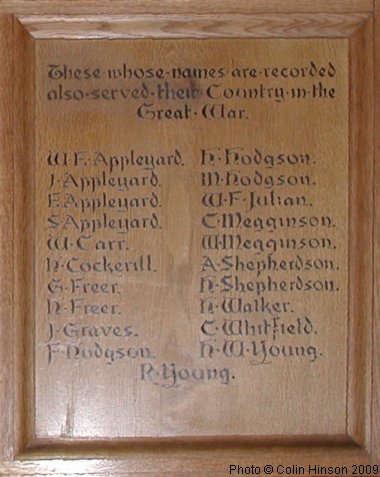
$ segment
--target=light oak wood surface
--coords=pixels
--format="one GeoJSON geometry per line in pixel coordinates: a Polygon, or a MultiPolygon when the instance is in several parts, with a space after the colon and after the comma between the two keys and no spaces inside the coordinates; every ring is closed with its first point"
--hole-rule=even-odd
{"type": "MultiPolygon", "coordinates": [[[[272,465],[276,476],[284,466],[347,466],[352,474],[355,465],[380,465],[379,238],[378,118],[379,114],[379,1],[362,0],[320,1],[173,2],[27,1],[0,1],[0,279],[0,436],[0,475],[116,476],[229,475],[230,465],[259,466],[272,465]],[[335,226],[329,236],[340,246],[331,256],[340,264],[334,275],[341,288],[334,298],[315,293],[306,298],[282,292],[299,311],[312,312],[317,336],[310,342],[323,350],[316,363],[280,364],[249,368],[243,360],[215,359],[212,365],[232,369],[236,380],[230,385],[190,385],[170,390],[139,381],[142,360],[126,366],[72,362],[53,353],[53,365],[47,365],[48,322],[55,324],[59,337],[61,322],[46,317],[46,305],[51,296],[46,287],[52,277],[45,260],[50,256],[63,262],[73,254],[64,251],[62,258],[47,251],[49,211],[47,204],[51,171],[45,161],[52,149],[126,151],[132,141],[140,150],[180,150],[187,163],[180,170],[160,169],[163,232],[128,236],[128,245],[141,255],[150,249],[159,274],[125,277],[120,283],[121,297],[106,297],[102,303],[105,312],[122,310],[138,331],[137,346],[157,348],[161,359],[187,366],[201,362],[196,348],[200,334],[199,298],[202,224],[203,215],[200,158],[199,151],[216,143],[226,147],[238,141],[245,149],[257,143],[270,149],[299,147],[318,159],[312,170],[317,185],[311,194],[316,212],[333,216],[335,226]],[[205,69],[212,63],[218,66],[262,65],[321,63],[328,58],[338,73],[326,82],[339,92],[331,103],[286,103],[272,107],[269,100],[249,106],[238,121],[220,121],[217,127],[200,117],[179,123],[135,120],[134,103],[109,102],[109,84],[104,83],[106,101],[47,101],[47,91],[58,90],[59,82],[47,77],[48,65],[55,62],[75,67],[112,69],[127,57],[139,67],[184,66],[189,62],[205,69]],[[258,116],[266,127],[253,127],[258,116]],[[199,45],[206,47],[200,56],[196,53],[199,45]]],[[[100,83],[75,79],[60,82],[68,89],[97,88],[100,83]]],[[[109,325],[110,317],[82,318],[83,309],[71,315],[85,324],[109,325]]],[[[182,79],[180,87],[203,90],[213,82],[182,79]]],[[[97,174],[95,166],[78,167],[73,175],[97,174]]],[[[98,314],[99,297],[93,295],[88,306],[93,314],[98,314]]],[[[96,260],[99,253],[78,251],[77,257],[96,260]]],[[[114,241],[113,231],[99,232],[99,240],[114,241]]],[[[55,169],[55,181],[64,181],[66,171],[55,169]]],[[[129,253],[112,251],[106,255],[116,259],[129,253]]],[[[203,97],[190,104],[201,112],[203,97]]],[[[149,91],[160,84],[146,80],[149,91]]],[[[173,100],[165,99],[161,107],[171,107],[173,100]]],[[[77,240],[77,232],[67,232],[70,240],[77,240]]],[[[67,272],[53,277],[68,281],[67,272]]],[[[244,103],[229,102],[235,110],[244,103]]],[[[231,89],[235,81],[222,80],[231,89]]],[[[277,77],[272,84],[283,85],[277,77]]],[[[178,97],[174,104],[184,106],[178,97]]]]}
{"type": "Polygon", "coordinates": [[[135,38],[272,38],[295,38],[336,37],[340,38],[350,36],[368,20],[370,14],[361,12],[348,14],[304,13],[296,14],[290,13],[286,15],[276,14],[207,14],[185,15],[121,15],[72,17],[68,16],[19,16],[20,20],[34,38],[42,39],[57,38],[77,39],[84,38],[100,39],[135,38]]]}
{"type": "Polygon", "coordinates": [[[177,0],[164,0],[148,3],[144,0],[114,0],[110,2],[102,2],[98,0],[84,0],[63,2],[59,0],[0,0],[0,10],[5,13],[28,14],[96,14],[103,13],[110,14],[125,13],[142,14],[151,13],[158,14],[231,13],[269,13],[278,12],[282,13],[327,12],[340,12],[344,13],[361,12],[373,12],[373,0],[318,0],[318,2],[309,0],[273,0],[269,1],[263,0],[246,0],[242,2],[237,2],[230,0],[214,0],[200,3],[199,0],[189,0],[185,2],[177,0]]]}
{"type": "MultiPolygon", "coordinates": [[[[0,334],[2,341],[1,352],[1,362],[8,364],[0,366],[0,392],[2,407],[2,418],[0,424],[0,431],[3,443],[0,450],[2,460],[12,460],[12,426],[13,402],[9,398],[12,394],[13,371],[12,366],[12,339],[13,287],[13,204],[13,164],[9,161],[1,160],[0,169],[0,199],[1,203],[0,218],[1,241],[0,254],[0,268],[2,272],[0,278],[0,283],[2,306],[0,325],[0,334]]],[[[2,17],[0,21],[1,31],[7,32],[7,36],[2,36],[0,43],[0,55],[4,59],[3,66],[0,76],[0,108],[1,112],[0,133],[0,153],[2,158],[12,156],[13,142],[13,106],[12,97],[9,93],[11,87],[13,68],[11,56],[7,53],[13,49],[14,43],[11,33],[12,17],[2,17]]]]}

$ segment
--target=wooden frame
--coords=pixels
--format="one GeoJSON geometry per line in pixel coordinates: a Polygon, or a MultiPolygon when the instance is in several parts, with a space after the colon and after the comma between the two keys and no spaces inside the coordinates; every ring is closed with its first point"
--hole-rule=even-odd
{"type": "Polygon", "coordinates": [[[0,1],[0,133],[0,358],[2,365],[0,369],[0,475],[85,475],[90,476],[145,475],[228,475],[229,465],[235,462],[241,466],[290,465],[351,466],[355,464],[380,464],[380,458],[380,281],[380,223],[377,214],[380,196],[378,119],[380,115],[380,51],[374,47],[380,39],[380,0],[362,0],[321,1],[295,0],[251,0],[235,5],[236,2],[163,1],[152,5],[144,0],[133,2],[116,0],[107,9],[101,1],[62,2],[57,0],[19,1],[0,1]],[[345,38],[349,44],[350,62],[350,226],[349,331],[347,433],[343,440],[326,442],[322,436],[311,441],[304,439],[284,443],[271,439],[255,442],[248,439],[183,441],[153,440],[134,442],[73,442],[57,448],[34,439],[30,408],[32,404],[33,378],[28,371],[33,349],[33,317],[29,315],[33,306],[33,199],[33,171],[27,159],[33,157],[34,42],[40,39],[64,38],[137,38],[277,37],[284,38],[345,38]]]}

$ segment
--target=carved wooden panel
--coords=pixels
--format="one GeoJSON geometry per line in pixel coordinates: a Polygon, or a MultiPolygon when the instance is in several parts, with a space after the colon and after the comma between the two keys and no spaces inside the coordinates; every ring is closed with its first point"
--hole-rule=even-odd
{"type": "Polygon", "coordinates": [[[195,2],[182,6],[170,2],[143,10],[143,3],[114,2],[108,11],[98,2],[35,2],[35,6],[20,1],[0,3],[2,69],[0,73],[0,226],[1,352],[0,390],[1,418],[0,475],[324,475],[376,475],[379,471],[378,354],[377,178],[376,68],[377,2],[265,2],[201,7],[195,2]]]}

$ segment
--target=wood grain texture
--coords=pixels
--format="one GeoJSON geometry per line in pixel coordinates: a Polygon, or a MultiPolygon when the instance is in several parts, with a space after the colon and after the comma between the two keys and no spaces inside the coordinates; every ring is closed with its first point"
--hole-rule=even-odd
{"type": "Polygon", "coordinates": [[[29,440],[28,431],[32,428],[33,414],[33,356],[34,340],[33,323],[35,318],[34,299],[34,217],[37,212],[35,206],[33,194],[34,188],[34,86],[34,50],[33,39],[19,22],[14,21],[14,34],[15,44],[14,51],[15,67],[12,87],[14,92],[15,103],[13,104],[14,112],[14,143],[14,225],[15,232],[14,243],[14,271],[15,275],[14,290],[14,317],[15,343],[14,347],[15,367],[14,394],[14,429],[15,455],[21,453],[29,440]]]}
{"type": "MultiPolygon", "coordinates": [[[[374,299],[373,322],[373,342],[372,346],[374,351],[372,365],[372,412],[371,421],[372,425],[371,452],[380,461],[380,428],[379,424],[380,420],[380,354],[379,350],[380,338],[380,216],[379,212],[380,208],[380,49],[376,47],[374,52],[375,56],[374,72],[375,84],[375,119],[374,142],[374,150],[375,154],[374,161],[374,252],[373,260],[374,264],[374,299]]],[[[375,31],[374,43],[378,46],[380,39],[380,1],[376,0],[374,21],[375,31]]]]}
{"type": "Polygon", "coordinates": [[[73,39],[157,38],[226,38],[230,37],[249,38],[270,38],[346,37],[350,36],[368,19],[369,13],[347,13],[343,14],[325,13],[290,13],[285,15],[281,14],[242,15],[237,14],[223,15],[185,15],[117,15],[57,16],[19,16],[19,20],[24,24],[32,36],[39,39],[60,38],[73,39]]]}
{"type": "MultiPolygon", "coordinates": [[[[258,448],[213,450],[206,449],[200,450],[189,447],[187,451],[157,449],[156,453],[142,450],[140,453],[132,452],[123,457],[109,454],[107,459],[95,458],[88,459],[84,453],[82,458],[71,459],[63,456],[53,459],[30,460],[26,459],[14,463],[0,464],[0,472],[8,476],[41,475],[55,475],[59,473],[65,476],[81,475],[111,477],[119,474],[137,476],[148,475],[152,477],[157,477],[162,475],[169,476],[221,475],[229,476],[229,465],[235,463],[241,466],[250,466],[254,465],[263,466],[269,462],[275,469],[277,465],[289,466],[295,463],[299,466],[307,466],[311,463],[317,463],[322,466],[335,465],[344,466],[377,463],[357,447],[309,447],[263,446],[258,448]]],[[[271,474],[277,477],[282,474],[276,473],[271,474]]]]}
{"type": "Polygon", "coordinates": [[[3,66],[0,71],[0,271],[0,299],[1,303],[0,312],[0,402],[1,415],[0,424],[0,459],[5,460],[12,458],[13,448],[12,424],[13,418],[13,391],[12,387],[13,379],[13,361],[12,357],[13,341],[13,327],[12,323],[13,303],[13,167],[12,159],[13,153],[13,102],[9,92],[11,88],[13,72],[13,65],[12,56],[8,53],[13,50],[12,17],[8,16],[0,16],[0,56],[3,66]]]}
{"type": "Polygon", "coordinates": [[[148,2],[144,0],[79,0],[71,1],[49,0],[0,0],[0,11],[18,14],[95,14],[103,13],[108,14],[142,14],[151,13],[156,14],[195,13],[274,13],[278,12],[291,13],[295,12],[299,13],[310,12],[316,13],[321,12],[373,12],[373,0],[320,0],[316,1],[310,0],[247,0],[239,2],[232,0],[213,0],[205,2],[198,0],[164,0],[148,2]]]}
{"type": "MultiPolygon", "coordinates": [[[[150,253],[159,273],[124,274],[118,279],[121,297],[105,297],[108,303],[118,303],[121,317],[112,317],[115,325],[130,324],[140,337],[127,345],[151,346],[157,356],[178,366],[232,368],[235,378],[233,387],[191,384],[167,389],[140,381],[141,371],[126,360],[112,364],[54,358],[49,366],[46,349],[47,321],[57,327],[67,326],[70,311],[63,312],[61,317],[36,317],[36,437],[54,440],[90,438],[126,438],[138,440],[156,435],[176,440],[185,436],[193,443],[194,437],[215,436],[250,436],[259,443],[262,436],[292,441],[296,436],[345,435],[346,372],[346,311],[348,175],[348,46],[346,40],[236,40],[229,45],[225,40],[203,40],[202,49],[196,40],[168,41],[40,41],[36,47],[36,173],[39,178],[35,204],[40,204],[36,225],[36,310],[43,310],[51,296],[46,287],[53,275],[45,268],[48,234],[65,234],[75,245],[78,231],[71,227],[47,229],[52,212],[46,205],[53,167],[45,167],[50,151],[77,150],[88,151],[88,164],[68,169],[79,178],[106,173],[92,161],[94,147],[105,155],[135,147],[135,153],[161,154],[179,149],[184,164],[178,169],[167,167],[157,172],[163,192],[159,218],[162,228],[126,234],[130,250],[103,252],[109,260],[132,259],[137,254],[150,253]],[[194,339],[205,317],[199,312],[199,266],[202,260],[202,228],[198,225],[204,213],[200,180],[203,170],[200,161],[201,148],[211,144],[224,148],[236,143],[247,152],[257,147],[269,151],[278,151],[280,141],[288,151],[307,151],[321,166],[309,166],[317,187],[299,186],[298,193],[306,194],[313,202],[313,214],[333,216],[336,231],[330,230],[327,236],[337,242],[337,250],[323,255],[341,265],[334,276],[342,291],[326,295],[322,305],[319,294],[284,293],[280,298],[269,291],[266,300],[291,300],[297,317],[310,312],[318,337],[296,343],[318,346],[325,357],[313,363],[306,359],[255,367],[242,357],[239,361],[218,356],[208,362],[199,359],[198,342],[194,339]],[[210,121],[202,116],[181,122],[144,121],[136,115],[137,102],[87,103],[49,101],[46,94],[57,86],[46,74],[46,64],[86,65],[107,71],[131,57],[133,68],[146,67],[168,71],[175,65],[183,69],[194,64],[203,69],[213,64],[230,71],[232,65],[249,65],[253,57],[260,70],[266,65],[308,65],[311,57],[319,65],[326,65],[326,57],[335,64],[336,76],[331,82],[339,92],[333,106],[323,100],[284,101],[282,105],[246,101],[247,119],[240,121],[210,121]],[[238,400],[253,402],[244,412],[234,403],[238,400]],[[116,385],[119,391],[111,403],[108,389],[116,385]],[[336,193],[334,187],[336,181],[341,181],[343,191],[336,193]],[[152,329],[161,331],[159,337],[152,337],[152,329]],[[334,312],[339,318],[326,325],[334,312]],[[250,136],[253,126],[256,130],[254,139],[250,136]],[[266,395],[273,395],[269,407],[266,395]],[[287,127],[291,117],[294,128],[287,127]],[[300,408],[309,414],[306,420],[300,408]],[[335,137],[329,134],[334,127],[335,137]]],[[[99,260],[99,252],[92,249],[84,252],[68,250],[56,253],[63,264],[74,255],[87,262],[99,260]]],[[[85,324],[104,324],[105,318],[83,316],[77,310],[75,319],[85,324]]],[[[55,167],[54,192],[65,182],[66,168],[55,167]]],[[[199,116],[209,100],[196,99],[188,102],[199,116]]],[[[56,214],[75,213],[76,220],[99,215],[57,208],[56,214]]],[[[72,274],[66,268],[53,274],[66,287],[72,274]]],[[[228,77],[224,82],[226,88],[253,85],[250,81],[236,81],[228,77]]],[[[272,207],[270,214],[274,217],[287,217],[288,209],[272,207]]],[[[104,241],[116,238],[112,230],[105,227],[99,234],[104,241]]],[[[212,81],[199,79],[199,87],[205,94],[212,81]]],[[[252,261],[253,252],[240,250],[239,258],[252,261]]],[[[105,272],[94,277],[88,273],[86,280],[108,280],[105,272]]],[[[219,327],[225,320],[225,312],[215,312],[219,327]]],[[[73,295],[65,293],[60,301],[67,307],[73,295]]],[[[156,106],[171,108],[171,102],[164,97],[156,106]]],[[[155,92],[156,82],[147,82],[148,96],[155,92]]],[[[70,84],[87,92],[88,85],[75,81],[70,84]]],[[[217,169],[224,175],[231,169],[222,162],[217,169]]],[[[132,176],[141,172],[131,163],[127,171],[132,176]]],[[[109,88],[112,83],[103,79],[96,87],[109,88]]],[[[264,229],[261,233],[267,241],[274,236],[264,229]]],[[[111,339],[101,346],[122,346],[111,339]]],[[[166,80],[174,87],[180,85],[168,75],[166,80]]],[[[305,205],[301,213],[310,214],[310,205],[305,205]]],[[[293,230],[284,230],[283,235],[293,237],[293,230]]],[[[219,187],[223,193],[229,193],[228,185],[219,187]]],[[[294,257],[290,251],[284,251],[282,257],[294,257]]],[[[316,280],[326,276],[320,273],[312,275],[316,280]]],[[[237,108],[240,103],[231,101],[229,107],[237,108]]],[[[302,84],[310,89],[314,79],[302,84]]],[[[97,188],[91,196],[97,198],[101,192],[97,188]]],[[[293,189],[283,187],[284,193],[291,194],[293,189]]],[[[131,81],[132,87],[138,87],[139,81],[131,81]]],[[[139,210],[127,217],[139,217],[139,210]]],[[[294,174],[284,165],[285,174],[294,174]]],[[[111,188],[106,188],[108,194],[115,194],[111,188]]],[[[63,342],[57,333],[54,340],[63,342]]],[[[308,230],[306,237],[317,232],[308,230]]],[[[110,217],[114,211],[105,208],[110,217]]],[[[151,190],[145,186],[144,195],[151,190]]]]}
{"type": "MultiPolygon", "coordinates": [[[[30,312],[33,307],[33,214],[33,135],[33,44],[21,26],[16,25],[17,48],[13,43],[11,17],[0,17],[0,55],[3,67],[0,71],[0,290],[2,302],[0,310],[0,356],[3,364],[10,363],[12,302],[12,275],[15,268],[16,278],[15,298],[17,351],[27,350],[16,359],[18,382],[15,399],[16,408],[29,408],[28,413],[15,413],[15,434],[12,429],[12,366],[3,365],[0,369],[0,404],[2,417],[0,423],[0,476],[48,475],[62,477],[79,475],[83,477],[162,476],[228,475],[229,465],[235,461],[240,465],[308,465],[311,461],[323,465],[338,465],[380,463],[380,355],[378,348],[380,337],[380,217],[375,213],[375,230],[372,236],[372,193],[373,115],[372,22],[368,22],[350,41],[351,75],[351,134],[350,138],[352,185],[350,209],[353,213],[351,225],[352,251],[358,250],[351,267],[350,346],[348,373],[351,378],[348,390],[348,434],[359,446],[351,446],[344,442],[322,446],[305,441],[306,445],[263,445],[252,448],[252,444],[231,447],[207,445],[161,446],[159,442],[154,446],[129,447],[127,443],[121,443],[120,448],[110,452],[110,443],[103,441],[97,449],[90,452],[84,448],[71,449],[31,446],[19,461],[9,462],[13,457],[13,433],[16,437],[16,453],[20,454],[27,443],[33,444],[27,417],[33,415],[33,382],[24,383],[29,371],[32,341],[25,340],[25,335],[33,331],[30,312]],[[9,162],[13,149],[11,138],[13,129],[19,139],[15,147],[16,168],[9,162]],[[12,48],[15,52],[18,79],[13,90],[12,72],[12,48]],[[375,268],[375,287],[373,296],[371,283],[373,264],[375,268]],[[373,335],[371,344],[371,318],[373,297],[374,301],[373,335]],[[13,205],[13,176],[18,185],[13,205]],[[13,242],[16,247],[15,261],[10,252],[13,242]],[[13,214],[15,218],[16,241],[12,231],[13,214]]],[[[31,14],[53,14],[52,19],[62,19],[58,14],[98,13],[102,9],[116,13],[161,13],[165,10],[173,14],[179,10],[190,15],[199,10],[199,2],[151,2],[147,7],[145,1],[127,2],[54,1],[0,1],[0,10],[31,14]]],[[[318,2],[300,1],[257,1],[235,5],[231,2],[205,3],[203,11],[231,12],[293,12],[300,19],[299,12],[321,11],[352,12],[372,11],[373,1],[349,1],[318,2]]],[[[375,176],[375,211],[380,206],[379,139],[380,96],[376,94],[375,149],[376,153],[375,176]]],[[[49,21],[41,24],[38,18],[24,17],[23,21],[39,35],[57,35],[57,30],[49,21]]],[[[218,36],[224,25],[215,25],[214,21],[203,21],[188,34],[195,35],[213,28],[212,36],[218,36]]],[[[139,17],[136,35],[149,36],[149,27],[145,16],[139,17]]],[[[380,1],[376,0],[375,42],[379,42],[380,1]]],[[[240,16],[239,36],[251,34],[249,24],[240,16]]],[[[105,35],[121,35],[120,21],[115,20],[105,35]]],[[[376,86],[380,76],[380,49],[375,47],[376,86]]],[[[85,36],[100,34],[95,16],[85,36]]],[[[186,28],[182,25],[175,24],[170,34],[185,36],[186,28]]],[[[290,36],[289,23],[279,36],[290,36]]],[[[350,19],[365,19],[362,15],[348,15],[350,19]]],[[[327,28],[337,28],[335,17],[327,28]]],[[[152,35],[160,35],[165,27],[161,26],[152,35]]],[[[316,21],[308,26],[315,29],[316,21]]]]}
{"type": "Polygon", "coordinates": [[[373,205],[373,58],[373,24],[371,19],[350,41],[350,174],[351,178],[350,191],[350,209],[351,213],[350,230],[350,277],[349,288],[350,292],[349,315],[350,324],[348,374],[349,378],[348,389],[348,433],[360,444],[368,448],[370,440],[370,418],[371,368],[372,352],[371,345],[372,311],[372,281],[373,265],[372,261],[373,205]]]}

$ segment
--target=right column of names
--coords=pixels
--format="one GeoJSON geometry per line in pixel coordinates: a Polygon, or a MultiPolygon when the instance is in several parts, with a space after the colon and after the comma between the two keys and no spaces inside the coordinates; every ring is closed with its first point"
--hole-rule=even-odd
{"type": "Polygon", "coordinates": [[[280,360],[302,360],[312,363],[324,356],[318,338],[319,327],[326,323],[324,317],[315,317],[315,300],[337,299],[341,289],[340,258],[337,249],[336,219],[333,213],[323,212],[327,207],[329,184],[321,179],[321,159],[307,150],[270,150],[258,145],[248,148],[237,145],[201,149],[201,183],[202,223],[199,310],[204,319],[201,326],[200,356],[204,358],[213,358],[219,355],[234,359],[246,358],[251,365],[268,365],[280,360]]]}

